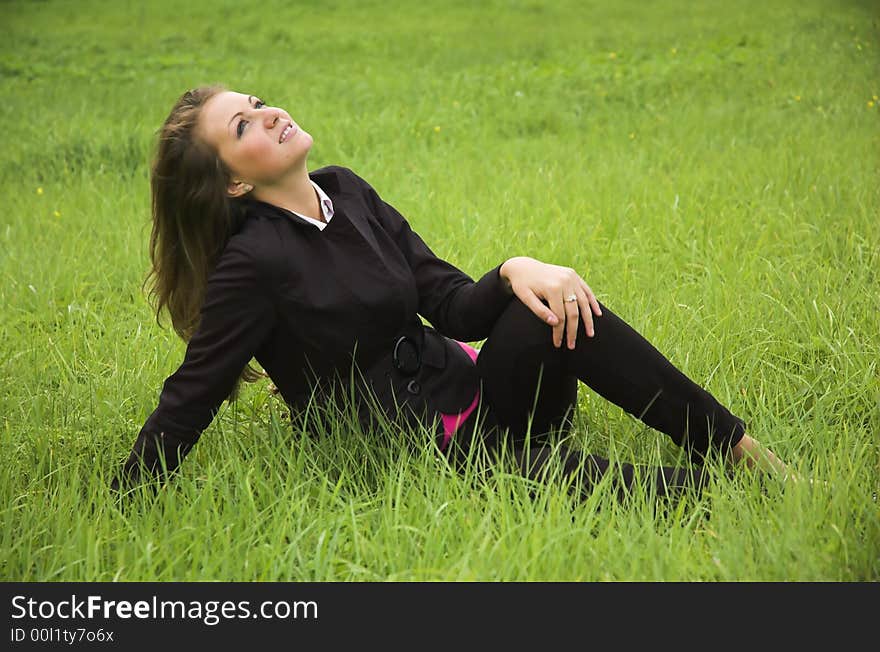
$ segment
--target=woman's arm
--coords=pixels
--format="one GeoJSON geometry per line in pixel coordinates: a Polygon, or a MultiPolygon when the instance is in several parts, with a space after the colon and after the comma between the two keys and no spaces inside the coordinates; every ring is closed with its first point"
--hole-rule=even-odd
{"type": "Polygon", "coordinates": [[[198,329],[188,344],[183,363],[164,383],[157,407],[144,424],[123,467],[121,477],[113,481],[115,488],[132,484],[149,476],[164,476],[174,471],[210,423],[224,400],[228,397],[244,367],[250,360],[274,325],[275,313],[271,293],[271,281],[261,269],[266,267],[242,248],[232,245],[227,248],[209,280],[198,329]]]}
{"type": "Polygon", "coordinates": [[[589,287],[573,270],[543,263],[530,258],[520,257],[510,259],[489,271],[476,281],[450,263],[437,257],[396,209],[381,199],[368,183],[349,170],[344,170],[360,188],[367,202],[406,258],[415,277],[419,296],[419,312],[439,331],[449,337],[465,341],[483,340],[514,294],[543,320],[554,327],[554,340],[557,346],[561,344],[563,330],[569,330],[569,340],[573,344],[577,328],[579,311],[585,315],[584,320],[588,335],[592,334],[591,306],[600,314],[597,300],[589,287]],[[564,302],[564,297],[575,295],[576,301],[564,302]]]}

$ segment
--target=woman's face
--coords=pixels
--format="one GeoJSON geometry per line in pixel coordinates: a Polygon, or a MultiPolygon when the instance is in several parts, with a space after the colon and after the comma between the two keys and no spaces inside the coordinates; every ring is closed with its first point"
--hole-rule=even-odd
{"type": "Polygon", "coordinates": [[[283,186],[285,180],[294,174],[302,173],[308,153],[313,141],[311,136],[299,127],[283,109],[266,106],[258,97],[227,91],[216,95],[206,102],[200,114],[199,129],[204,140],[214,147],[233,175],[230,194],[241,194],[241,182],[262,189],[270,187],[283,186]]]}

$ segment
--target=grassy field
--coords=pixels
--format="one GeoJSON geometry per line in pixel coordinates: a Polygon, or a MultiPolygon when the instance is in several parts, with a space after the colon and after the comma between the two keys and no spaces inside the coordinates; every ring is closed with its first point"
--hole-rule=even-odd
{"type": "MultiPolygon", "coordinates": [[[[826,0],[615,2],[260,2],[67,2],[5,2],[0,35],[0,114],[7,129],[0,152],[0,185],[6,208],[0,217],[0,449],[0,580],[148,580],[795,580],[880,580],[880,380],[880,175],[880,19],[875,3],[826,0]],[[165,492],[120,511],[106,487],[184,352],[182,343],[155,322],[140,287],[148,266],[149,205],[148,168],[155,133],[175,99],[187,88],[216,80],[284,107],[315,137],[311,167],[335,163],[353,168],[402,212],[436,251],[475,277],[510,256],[527,255],[578,269],[603,301],[748,423],[750,432],[804,474],[828,481],[828,488],[786,487],[742,473],[718,474],[706,494],[663,506],[641,489],[620,503],[605,484],[578,505],[558,482],[534,486],[510,473],[455,473],[426,444],[402,445],[419,433],[395,433],[369,444],[339,421],[317,442],[293,431],[265,384],[249,385],[238,403],[224,408],[165,492]]],[[[679,459],[671,442],[583,387],[576,444],[608,458],[651,465],[679,459]]]]}

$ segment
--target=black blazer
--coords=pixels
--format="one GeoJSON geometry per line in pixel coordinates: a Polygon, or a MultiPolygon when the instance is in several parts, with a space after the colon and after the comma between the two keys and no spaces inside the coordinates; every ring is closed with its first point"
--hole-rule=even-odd
{"type": "MultiPolygon", "coordinates": [[[[499,276],[500,264],[476,282],[451,264],[436,257],[399,212],[381,199],[369,184],[346,168],[332,166],[310,173],[310,177],[333,199],[334,217],[323,231],[286,210],[254,200],[245,201],[237,224],[208,281],[199,327],[189,343],[182,365],[165,381],[157,407],[141,429],[124,469],[126,477],[135,477],[140,461],[153,473],[159,471],[158,454],[163,449],[168,472],[177,467],[229,395],[244,366],[254,357],[275,383],[294,416],[308,400],[327,400],[346,380],[355,379],[355,397],[375,396],[379,410],[394,418],[402,414],[435,423],[437,412],[457,413],[470,403],[480,383],[473,362],[455,342],[483,340],[513,294],[499,276]],[[405,364],[396,364],[392,351],[403,334],[410,337],[398,351],[405,364]],[[434,327],[424,326],[420,314],[434,327]]],[[[358,416],[368,428],[377,408],[362,400],[358,416]]]]}

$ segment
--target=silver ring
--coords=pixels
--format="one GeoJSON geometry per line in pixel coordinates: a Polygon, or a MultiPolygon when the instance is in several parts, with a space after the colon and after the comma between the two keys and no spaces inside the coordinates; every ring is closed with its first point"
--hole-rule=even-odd
{"type": "Polygon", "coordinates": [[[564,302],[573,302],[577,300],[577,296],[573,293],[564,298],[564,302]]]}

